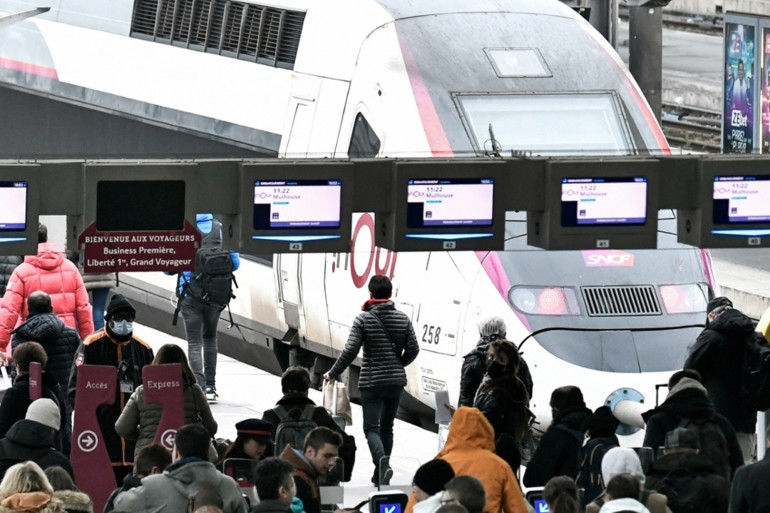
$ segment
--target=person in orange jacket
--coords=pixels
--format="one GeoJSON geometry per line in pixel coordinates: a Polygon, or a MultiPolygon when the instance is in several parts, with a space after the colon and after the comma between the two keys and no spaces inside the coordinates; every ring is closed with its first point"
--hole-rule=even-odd
{"type": "MultiPolygon", "coordinates": [[[[459,407],[453,415],[445,446],[435,457],[447,461],[452,467],[456,475],[471,475],[476,477],[483,483],[487,496],[487,502],[484,511],[488,513],[526,513],[528,509],[520,486],[509,464],[504,460],[495,454],[495,440],[492,426],[481,411],[472,407],[459,407]]],[[[405,513],[410,513],[416,501],[412,492],[405,513]]]]}

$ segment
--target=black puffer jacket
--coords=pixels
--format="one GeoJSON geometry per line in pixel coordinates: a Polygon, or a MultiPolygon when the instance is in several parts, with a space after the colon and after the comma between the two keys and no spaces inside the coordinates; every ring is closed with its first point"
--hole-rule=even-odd
{"type": "Polygon", "coordinates": [[[332,379],[337,377],[354,361],[363,345],[363,358],[359,385],[359,389],[389,386],[405,386],[407,382],[405,369],[419,354],[419,346],[409,317],[396,309],[392,301],[370,303],[364,312],[358,315],[354,321],[345,347],[329,372],[332,379]],[[394,341],[397,347],[393,347],[394,341]]]}
{"type": "Polygon", "coordinates": [[[578,463],[578,453],[584,439],[583,434],[583,426],[586,419],[592,412],[584,406],[567,410],[545,431],[527,467],[523,479],[523,484],[528,487],[544,486],[547,481],[553,477],[563,475],[573,478],[577,477],[578,463]]]}
{"type": "Polygon", "coordinates": [[[0,440],[0,476],[4,475],[6,470],[16,463],[27,461],[34,461],[43,469],[54,466],[60,466],[74,478],[73,470],[68,458],[54,448],[54,436],[52,431],[38,422],[22,419],[13,424],[4,439],[0,440]]]}
{"type": "MultiPolygon", "coordinates": [[[[494,339],[482,338],[474,349],[464,357],[461,371],[460,394],[458,406],[473,406],[476,393],[486,372],[488,351],[489,345],[494,339]]],[[[519,368],[517,375],[524,385],[527,391],[528,397],[532,398],[533,387],[533,383],[530,371],[526,362],[523,358],[520,358],[519,368]]]]}
{"type": "Polygon", "coordinates": [[[16,348],[21,342],[34,341],[42,345],[48,356],[48,360],[44,370],[51,374],[61,387],[63,391],[67,390],[68,382],[74,355],[81,341],[77,331],[73,328],[69,327],[53,313],[43,313],[28,317],[26,321],[13,331],[12,347],[16,348]]]}
{"type": "Polygon", "coordinates": [[[697,370],[702,377],[702,381],[717,412],[726,417],[738,432],[751,433],[755,431],[757,412],[744,401],[737,400],[741,394],[741,380],[745,342],[755,329],[755,322],[737,309],[728,309],[715,320],[699,335],[693,348],[685,363],[684,368],[697,370]]]}

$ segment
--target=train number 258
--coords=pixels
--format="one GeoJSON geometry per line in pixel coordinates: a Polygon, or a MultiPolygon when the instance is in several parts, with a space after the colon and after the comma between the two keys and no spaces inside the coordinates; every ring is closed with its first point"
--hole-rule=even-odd
{"type": "Polygon", "coordinates": [[[422,341],[429,344],[438,344],[440,336],[441,330],[441,326],[436,326],[424,324],[423,327],[422,341]]]}

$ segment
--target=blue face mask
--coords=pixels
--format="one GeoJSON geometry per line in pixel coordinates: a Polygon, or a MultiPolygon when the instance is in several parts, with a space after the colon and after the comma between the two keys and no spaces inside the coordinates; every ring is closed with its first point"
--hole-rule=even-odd
{"type": "Polygon", "coordinates": [[[114,333],[119,336],[125,336],[131,334],[133,330],[133,322],[127,320],[117,321],[117,322],[113,320],[111,324],[111,328],[114,333]]]}

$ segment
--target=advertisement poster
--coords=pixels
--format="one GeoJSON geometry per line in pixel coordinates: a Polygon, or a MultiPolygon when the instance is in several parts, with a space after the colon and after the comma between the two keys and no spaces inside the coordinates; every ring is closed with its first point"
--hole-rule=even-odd
{"type": "Polygon", "coordinates": [[[763,47],[761,68],[762,86],[760,102],[762,115],[761,120],[762,125],[761,130],[761,153],[770,153],[770,68],[769,64],[770,58],[770,27],[763,27],[762,32],[762,37],[763,47]]]}
{"type": "Polygon", "coordinates": [[[725,51],[724,114],[723,153],[752,153],[754,149],[753,124],[753,107],[755,44],[755,29],[753,25],[734,23],[725,23],[725,51]]]}

